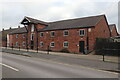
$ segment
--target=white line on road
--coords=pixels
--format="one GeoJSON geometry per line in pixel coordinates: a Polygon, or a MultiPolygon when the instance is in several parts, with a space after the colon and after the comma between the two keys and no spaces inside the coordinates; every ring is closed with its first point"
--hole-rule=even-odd
{"type": "Polygon", "coordinates": [[[19,70],[15,68],[5,64],[1,63],[0,64],[1,65],[2,65],[13,70],[18,72],[19,70]]]}

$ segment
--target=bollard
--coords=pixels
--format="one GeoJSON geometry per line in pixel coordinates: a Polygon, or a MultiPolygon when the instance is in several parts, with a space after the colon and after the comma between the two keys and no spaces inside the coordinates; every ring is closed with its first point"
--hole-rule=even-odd
{"type": "Polygon", "coordinates": [[[37,48],[37,54],[38,52],[38,46],[37,48]]]}
{"type": "Polygon", "coordinates": [[[49,54],[49,45],[48,47],[47,51],[48,50],[47,54],[49,54]]]}
{"type": "Polygon", "coordinates": [[[103,52],[103,61],[105,61],[105,56],[103,52]]]}
{"type": "Polygon", "coordinates": [[[13,49],[13,42],[12,44],[12,51],[13,49]]]}
{"type": "Polygon", "coordinates": [[[28,51],[28,43],[27,45],[27,53],[28,51]]]}
{"type": "Polygon", "coordinates": [[[19,52],[20,50],[20,43],[19,45],[19,52]]]}
{"type": "Polygon", "coordinates": [[[6,50],[7,48],[7,42],[6,44],[6,50]]]}

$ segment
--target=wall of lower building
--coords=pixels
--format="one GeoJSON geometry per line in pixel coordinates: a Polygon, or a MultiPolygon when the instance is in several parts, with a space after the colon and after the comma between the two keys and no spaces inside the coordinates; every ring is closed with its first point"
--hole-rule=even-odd
{"type": "Polygon", "coordinates": [[[2,47],[6,47],[7,45],[7,41],[2,41],[2,47]]]}
{"type": "Polygon", "coordinates": [[[13,47],[11,46],[15,47],[26,48],[26,38],[26,33],[25,33],[18,34],[18,37],[17,39],[16,36],[17,34],[11,34],[9,35],[10,39],[10,47],[13,47]],[[18,45],[16,45],[16,42],[18,42],[18,45]],[[23,42],[25,42],[25,45],[23,45],[23,42]],[[23,37],[23,34],[25,35],[25,37],[23,37]]]}

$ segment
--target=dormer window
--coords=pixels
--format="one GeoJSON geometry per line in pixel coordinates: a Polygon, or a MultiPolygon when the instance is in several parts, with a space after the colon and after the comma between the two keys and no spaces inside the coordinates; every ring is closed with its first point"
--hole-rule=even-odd
{"type": "Polygon", "coordinates": [[[34,24],[32,24],[31,27],[31,32],[34,32],[34,24]]]}

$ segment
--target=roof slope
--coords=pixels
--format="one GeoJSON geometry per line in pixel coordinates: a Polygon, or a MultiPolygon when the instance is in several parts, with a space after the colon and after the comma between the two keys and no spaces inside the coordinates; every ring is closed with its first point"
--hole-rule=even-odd
{"type": "MultiPolygon", "coordinates": [[[[47,26],[45,28],[37,30],[39,31],[43,31],[56,30],[68,29],[81,28],[87,28],[96,26],[96,25],[101,19],[101,18],[105,16],[106,15],[99,15],[97,16],[93,16],[81,18],[74,19],[64,20],[53,22],[45,22],[35,19],[29,17],[25,17],[21,23],[25,22],[23,21],[25,20],[30,21],[28,22],[39,24],[39,23],[42,24],[46,24],[47,26]]],[[[19,28],[16,30],[10,33],[11,34],[19,33],[23,33],[27,32],[26,28],[24,26],[23,28],[19,28]]]]}
{"type": "Polygon", "coordinates": [[[100,15],[98,16],[85,17],[83,18],[73,19],[58,21],[49,23],[49,25],[43,29],[38,30],[40,31],[53,30],[67,29],[80,28],[92,27],[96,25],[101,19],[101,17],[106,16],[104,15],[100,15]]]}
{"type": "Polygon", "coordinates": [[[11,33],[11,32],[16,30],[18,28],[12,28],[14,29],[9,29],[1,31],[0,34],[3,34],[1,35],[0,36],[3,36],[1,37],[0,38],[2,38],[2,41],[7,41],[7,34],[11,33]]]}
{"type": "Polygon", "coordinates": [[[27,31],[25,27],[20,27],[22,28],[17,28],[17,29],[9,33],[12,34],[16,34],[23,33],[27,33],[27,31]]]}
{"type": "Polygon", "coordinates": [[[47,22],[46,22],[32,18],[28,17],[25,16],[25,17],[21,23],[22,25],[25,19],[29,21],[30,23],[34,23],[39,24],[48,25],[47,22]]]}

